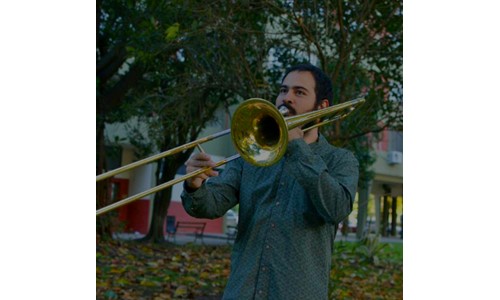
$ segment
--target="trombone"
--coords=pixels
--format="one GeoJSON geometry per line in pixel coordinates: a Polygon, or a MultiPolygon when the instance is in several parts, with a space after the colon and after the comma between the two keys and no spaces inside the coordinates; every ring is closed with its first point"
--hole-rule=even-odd
{"type": "MultiPolygon", "coordinates": [[[[276,108],[271,102],[258,98],[250,98],[237,107],[231,122],[231,128],[174,148],[96,176],[96,182],[137,167],[141,166],[170,155],[181,152],[230,133],[233,143],[239,154],[235,154],[216,163],[214,167],[218,167],[240,157],[252,165],[264,167],[273,165],[279,161],[286,152],[288,141],[288,130],[308,124],[313,121],[325,117],[329,118],[304,129],[304,132],[335,121],[344,118],[360,105],[365,102],[365,98],[359,98],[322,109],[295,116],[285,117],[286,111],[276,108]]],[[[164,183],[150,189],[129,197],[97,210],[96,215],[102,214],[169,187],[205,172],[211,168],[206,167],[197,170],[183,176],[164,183]]]]}

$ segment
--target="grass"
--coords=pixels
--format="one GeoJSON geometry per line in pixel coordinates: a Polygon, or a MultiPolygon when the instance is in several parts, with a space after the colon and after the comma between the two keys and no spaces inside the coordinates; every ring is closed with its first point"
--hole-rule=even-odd
{"type": "MultiPolygon", "coordinates": [[[[183,246],[144,244],[114,241],[105,242],[101,241],[97,244],[96,255],[96,299],[220,299],[229,275],[231,246],[210,246],[188,245],[183,246]]],[[[401,243],[381,243],[376,240],[360,242],[335,242],[335,251],[332,257],[332,267],[330,278],[329,298],[346,300],[353,299],[402,299],[403,247],[401,243]]]]}
{"type": "Polygon", "coordinates": [[[403,243],[381,243],[377,238],[373,238],[358,242],[335,242],[336,249],[332,258],[332,269],[330,277],[331,281],[330,288],[330,299],[341,299],[346,300],[353,299],[403,299],[403,243]]]}

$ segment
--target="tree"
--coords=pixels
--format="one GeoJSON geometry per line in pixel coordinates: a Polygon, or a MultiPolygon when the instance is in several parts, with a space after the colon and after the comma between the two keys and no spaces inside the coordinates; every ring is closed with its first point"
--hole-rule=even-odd
{"type": "MultiPolygon", "coordinates": [[[[169,20],[176,12],[170,8],[171,3],[160,1],[111,1],[99,0],[96,4],[96,75],[97,79],[96,116],[97,174],[103,173],[107,168],[106,163],[106,150],[105,145],[109,144],[104,135],[105,124],[128,120],[134,111],[130,109],[135,99],[129,96],[132,91],[143,84],[145,74],[153,68],[157,56],[175,55],[178,48],[175,38],[175,32],[168,23],[161,26],[155,16],[159,15],[165,20],[169,20]],[[165,31],[164,26],[169,26],[165,31]]],[[[110,181],[106,180],[97,184],[97,206],[102,207],[110,204],[110,181]]],[[[108,238],[111,233],[109,215],[98,217],[97,222],[98,233],[108,238]]]]}
{"type": "Polygon", "coordinates": [[[402,1],[344,1],[307,1],[290,3],[286,1],[282,4],[270,4],[275,17],[270,19],[272,28],[269,34],[275,59],[274,66],[283,66],[299,62],[317,60],[321,68],[331,77],[334,87],[334,98],[336,103],[341,103],[364,94],[368,101],[350,117],[334,124],[331,136],[335,143],[344,146],[349,142],[368,133],[377,133],[388,127],[402,130],[402,1]]]}
{"type": "MultiPolygon", "coordinates": [[[[287,1],[267,2],[275,17],[271,19],[271,30],[269,34],[275,59],[273,64],[278,69],[284,66],[300,62],[317,60],[320,67],[331,77],[334,87],[334,98],[336,103],[341,103],[362,95],[368,100],[350,116],[330,126],[323,126],[322,131],[332,144],[352,150],[360,162],[360,188],[363,189],[373,176],[370,167],[375,161],[371,146],[378,133],[388,128],[402,132],[402,1],[384,0],[380,1],[370,0],[349,1],[345,0],[324,0],[322,1],[287,1]]],[[[358,229],[363,230],[364,218],[359,218],[358,229]]],[[[360,209],[366,209],[366,203],[360,203],[360,209]]],[[[362,210],[360,216],[367,215],[362,210]]]]}
{"type": "MultiPolygon", "coordinates": [[[[240,4],[213,0],[211,4],[175,1],[168,4],[160,4],[154,1],[149,1],[134,5],[110,3],[102,13],[110,30],[114,45],[118,45],[124,49],[128,57],[122,62],[126,65],[125,74],[139,69],[141,75],[136,85],[131,85],[121,97],[117,112],[123,120],[135,115],[141,124],[147,124],[148,131],[145,135],[138,130],[132,130],[132,141],[139,151],[137,157],[147,156],[153,152],[164,151],[195,139],[208,122],[213,118],[215,110],[220,107],[226,107],[243,98],[248,98],[263,80],[261,72],[267,53],[266,49],[257,45],[263,42],[266,20],[257,4],[244,3],[240,4]],[[110,22],[112,13],[117,14],[110,22]],[[115,23],[124,24],[118,28],[115,23]]],[[[171,188],[155,193],[153,215],[149,232],[144,239],[156,242],[163,241],[163,228],[171,194],[171,188]]],[[[159,160],[156,176],[157,184],[173,179],[178,169],[190,155],[191,150],[159,160]]],[[[111,122],[120,118],[113,119],[108,111],[107,120],[111,122]]]]}
{"type": "MultiPolygon", "coordinates": [[[[131,57],[127,51],[126,45],[132,43],[138,39],[138,26],[129,26],[129,24],[139,24],[138,17],[131,14],[124,13],[135,9],[133,3],[125,1],[104,1],[98,0],[96,4],[96,155],[96,173],[101,174],[107,169],[106,162],[106,144],[104,132],[106,122],[111,123],[115,121],[126,119],[126,114],[122,114],[126,94],[132,88],[138,84],[144,71],[144,65],[138,62],[131,67],[127,62],[131,57]],[[124,66],[129,66],[128,70],[123,70],[124,66]]],[[[97,206],[102,207],[110,204],[110,180],[98,182],[96,190],[97,194],[97,206]]],[[[111,237],[110,217],[107,215],[97,218],[97,225],[98,233],[104,237],[111,237]]]]}

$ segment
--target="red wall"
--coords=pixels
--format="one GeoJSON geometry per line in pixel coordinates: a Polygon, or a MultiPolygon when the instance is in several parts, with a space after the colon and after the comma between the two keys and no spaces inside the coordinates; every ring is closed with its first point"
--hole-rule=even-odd
{"type": "Polygon", "coordinates": [[[149,224],[148,215],[149,217],[149,201],[142,199],[135,201],[128,204],[119,208],[119,219],[125,223],[125,232],[134,232],[136,231],[142,234],[146,234],[148,230],[149,224]]]}
{"type": "MultiPolygon", "coordinates": [[[[119,220],[125,223],[125,232],[134,232],[136,231],[142,234],[146,234],[149,226],[149,201],[141,199],[128,204],[119,208],[119,220]]],[[[193,218],[187,214],[180,202],[171,202],[169,207],[168,214],[170,216],[175,216],[177,221],[206,222],[205,233],[223,233],[223,218],[219,218],[214,220],[193,218]]],[[[163,231],[166,233],[166,223],[163,231]]],[[[178,232],[182,232],[181,228],[178,232]]]]}
{"type": "MultiPolygon", "coordinates": [[[[206,222],[205,233],[223,233],[223,218],[213,219],[215,220],[206,219],[202,219],[194,218],[188,215],[183,206],[181,202],[177,202],[171,201],[168,211],[168,216],[172,215],[176,217],[176,221],[183,221],[202,222],[206,222]]],[[[178,231],[182,232],[181,229],[178,231]]]]}
{"type": "MultiPolygon", "coordinates": [[[[142,234],[147,234],[149,223],[149,216],[150,200],[140,199],[118,208],[119,216],[119,220],[124,223],[124,228],[118,229],[127,232],[138,232],[142,234]]],[[[206,222],[205,233],[223,233],[223,218],[219,218],[214,220],[206,219],[199,219],[189,216],[184,209],[181,202],[176,202],[172,201],[170,204],[167,215],[175,217],[177,221],[206,222]]],[[[117,200],[123,199],[127,197],[128,189],[128,179],[113,178],[111,183],[118,186],[118,193],[117,200]]],[[[163,230],[166,234],[166,223],[163,230]]]]}
{"type": "Polygon", "coordinates": [[[379,143],[379,150],[384,151],[388,151],[389,137],[389,133],[387,127],[382,133],[382,138],[380,142],[379,143]]]}

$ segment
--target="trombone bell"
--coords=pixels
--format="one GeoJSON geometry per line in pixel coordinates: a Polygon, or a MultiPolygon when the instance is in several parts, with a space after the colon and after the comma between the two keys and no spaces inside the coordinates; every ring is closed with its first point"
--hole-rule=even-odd
{"type": "Polygon", "coordinates": [[[260,166],[269,166],[274,164],[281,159],[285,152],[288,141],[288,133],[287,126],[283,117],[276,107],[266,100],[255,98],[247,100],[238,106],[232,119],[231,126],[231,131],[232,141],[242,158],[253,165],[260,166]]]}

